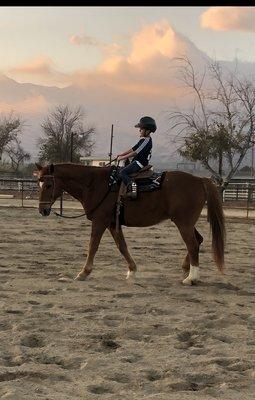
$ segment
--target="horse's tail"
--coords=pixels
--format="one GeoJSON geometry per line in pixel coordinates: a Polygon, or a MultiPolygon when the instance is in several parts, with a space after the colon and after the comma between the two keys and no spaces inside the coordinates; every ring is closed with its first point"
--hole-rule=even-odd
{"type": "Polygon", "coordinates": [[[204,186],[206,193],[207,198],[208,220],[209,221],[212,234],[212,250],[214,259],[219,271],[223,273],[224,269],[224,257],[225,239],[226,235],[225,230],[225,219],[223,211],[222,202],[217,186],[208,178],[202,178],[203,180],[204,186]]]}

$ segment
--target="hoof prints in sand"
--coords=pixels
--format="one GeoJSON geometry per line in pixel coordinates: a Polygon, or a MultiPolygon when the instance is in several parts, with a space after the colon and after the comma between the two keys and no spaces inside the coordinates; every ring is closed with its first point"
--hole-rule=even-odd
{"type": "Polygon", "coordinates": [[[123,399],[139,400],[143,398],[167,399],[172,396],[199,394],[200,398],[221,397],[232,398],[242,391],[242,398],[249,400],[254,392],[255,339],[254,334],[254,270],[250,262],[255,258],[253,239],[255,228],[249,224],[249,236],[245,224],[233,222],[227,226],[226,279],[222,281],[212,260],[209,227],[204,220],[198,223],[198,229],[204,237],[200,259],[201,267],[201,281],[197,286],[185,287],[181,284],[182,273],[180,263],[187,253],[176,228],[168,222],[154,227],[140,229],[124,228],[129,249],[138,265],[139,279],[129,282],[125,280],[126,266],[108,232],[103,238],[95,260],[95,268],[88,280],[84,282],[73,281],[84,262],[84,255],[87,249],[82,246],[89,241],[89,224],[75,220],[61,222],[53,217],[46,220],[38,217],[36,210],[3,210],[1,234],[5,241],[1,243],[0,324],[0,397],[27,400],[38,398],[62,400],[71,399],[92,398],[117,399],[120,392],[123,399]],[[19,235],[24,228],[26,222],[26,235],[19,235]]]}

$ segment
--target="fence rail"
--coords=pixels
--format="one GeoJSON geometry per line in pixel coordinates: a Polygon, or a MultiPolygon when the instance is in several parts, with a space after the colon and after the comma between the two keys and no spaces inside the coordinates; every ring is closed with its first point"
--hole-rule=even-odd
{"type": "MultiPolygon", "coordinates": [[[[38,202],[39,193],[37,179],[10,179],[0,178],[0,205],[6,205],[8,199],[8,204],[11,205],[11,203],[17,207],[34,207],[36,199],[38,202]]],[[[249,209],[253,209],[255,205],[255,184],[248,183],[230,183],[227,187],[223,194],[223,203],[231,204],[234,209],[237,206],[247,209],[247,216],[249,209]]],[[[62,196],[64,201],[76,201],[66,193],[62,196]]]]}
{"type": "Polygon", "coordinates": [[[250,183],[238,183],[232,184],[230,183],[227,187],[223,194],[223,202],[226,201],[244,201],[255,202],[255,185],[250,183]]]}

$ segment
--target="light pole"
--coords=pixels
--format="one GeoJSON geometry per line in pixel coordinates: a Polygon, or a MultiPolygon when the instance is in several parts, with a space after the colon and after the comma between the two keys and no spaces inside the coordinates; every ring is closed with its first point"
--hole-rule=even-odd
{"type": "Polygon", "coordinates": [[[253,133],[252,143],[251,152],[252,150],[251,159],[251,176],[254,177],[254,158],[255,142],[255,134],[253,133]]]}
{"type": "Polygon", "coordinates": [[[110,148],[109,156],[110,158],[110,164],[111,166],[112,156],[112,150],[113,136],[113,125],[112,123],[111,129],[111,133],[110,148]]]}
{"type": "Polygon", "coordinates": [[[73,160],[73,142],[74,132],[71,132],[70,143],[70,161],[72,164],[73,160]]]}

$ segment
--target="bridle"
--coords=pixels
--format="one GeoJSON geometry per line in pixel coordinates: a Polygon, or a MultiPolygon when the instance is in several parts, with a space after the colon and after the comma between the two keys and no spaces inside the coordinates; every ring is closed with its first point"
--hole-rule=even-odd
{"type": "MultiPolygon", "coordinates": [[[[54,179],[53,180],[53,189],[51,195],[51,199],[48,201],[43,201],[39,200],[39,204],[48,204],[51,206],[54,200],[55,188],[55,179],[54,175],[50,175],[43,175],[43,177],[50,178],[54,179]]],[[[111,187],[110,186],[108,190],[96,206],[91,209],[93,210],[90,210],[90,213],[95,211],[103,202],[110,192],[111,191],[111,187]]],[[[86,215],[86,213],[76,216],[65,216],[54,211],[53,212],[54,214],[59,217],[66,218],[78,218],[86,215]]],[[[40,181],[39,180],[39,185],[40,185],[40,181]]],[[[43,182],[41,182],[41,183],[45,183],[43,182]]],[[[42,187],[42,186],[39,187],[43,188],[42,187]]],[[[62,192],[63,194],[63,189],[62,192]]]]}
{"type": "MultiPolygon", "coordinates": [[[[53,189],[51,195],[51,199],[48,201],[43,201],[39,200],[39,204],[49,204],[51,206],[54,200],[55,190],[56,183],[55,185],[55,179],[54,175],[42,175],[47,178],[51,178],[53,181],[53,189]]],[[[57,216],[64,218],[76,218],[81,217],[85,215],[86,215],[86,213],[80,214],[82,215],[74,216],[65,216],[54,211],[52,212],[57,216]]],[[[39,181],[39,186],[40,184],[41,183],[45,183],[39,181]]],[[[62,191],[61,195],[63,193],[63,189],[62,191]]],[[[39,187],[43,188],[42,187],[43,185],[39,187]]]]}
{"type": "MultiPolygon", "coordinates": [[[[51,199],[48,201],[43,201],[39,200],[39,204],[50,204],[50,206],[53,202],[55,191],[55,177],[52,175],[42,175],[47,178],[51,178],[53,181],[53,189],[51,195],[51,199]]],[[[39,185],[41,188],[42,190],[43,186],[43,184],[41,187],[40,183],[44,183],[46,182],[41,182],[39,179],[39,185]]]]}

